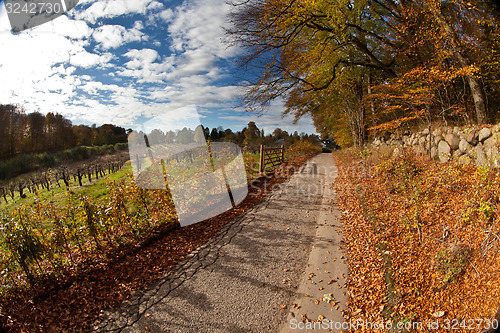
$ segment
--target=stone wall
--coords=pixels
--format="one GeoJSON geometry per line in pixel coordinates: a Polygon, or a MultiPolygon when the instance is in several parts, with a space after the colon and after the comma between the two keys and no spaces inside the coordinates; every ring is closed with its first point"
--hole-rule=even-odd
{"type": "Polygon", "coordinates": [[[417,133],[408,133],[399,138],[393,135],[387,140],[381,137],[376,137],[370,145],[376,147],[385,144],[395,147],[393,155],[401,154],[401,147],[411,147],[418,153],[425,154],[429,154],[429,146],[431,157],[437,159],[441,162],[446,162],[452,159],[464,164],[474,163],[479,166],[500,167],[500,124],[492,126],[488,125],[482,127],[476,126],[454,127],[440,127],[435,129],[429,134],[429,128],[417,133]]]}

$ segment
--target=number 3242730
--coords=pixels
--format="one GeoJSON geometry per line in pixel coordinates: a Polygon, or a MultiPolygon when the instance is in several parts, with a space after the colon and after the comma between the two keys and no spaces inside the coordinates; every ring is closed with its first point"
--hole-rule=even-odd
{"type": "Polygon", "coordinates": [[[36,15],[36,14],[45,13],[51,14],[64,12],[64,8],[60,2],[33,2],[21,4],[21,3],[16,2],[14,3],[5,3],[7,13],[22,14],[22,13],[36,15]]]}
{"type": "Polygon", "coordinates": [[[497,319],[489,320],[491,319],[471,319],[459,321],[458,319],[444,319],[443,322],[442,327],[447,330],[470,329],[489,329],[491,328],[496,329],[499,327],[499,323],[497,319]]]}

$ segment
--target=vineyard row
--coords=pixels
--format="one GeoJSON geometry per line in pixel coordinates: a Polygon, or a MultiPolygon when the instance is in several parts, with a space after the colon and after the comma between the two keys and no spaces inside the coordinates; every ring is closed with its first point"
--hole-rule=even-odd
{"type": "Polygon", "coordinates": [[[3,186],[0,186],[0,194],[6,203],[8,203],[8,197],[13,200],[17,192],[21,198],[26,198],[26,190],[30,193],[35,193],[43,189],[50,191],[55,186],[61,187],[61,181],[68,189],[71,181],[75,182],[78,181],[79,186],[83,186],[83,180],[91,182],[98,179],[110,174],[118,171],[124,164],[128,158],[123,157],[119,157],[114,160],[99,163],[85,164],[78,167],[72,168],[65,166],[61,166],[57,168],[34,174],[30,178],[11,182],[3,186]]]}

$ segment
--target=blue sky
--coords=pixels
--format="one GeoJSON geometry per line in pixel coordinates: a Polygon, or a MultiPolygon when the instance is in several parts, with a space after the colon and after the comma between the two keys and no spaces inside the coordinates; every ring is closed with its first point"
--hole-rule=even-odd
{"type": "Polygon", "coordinates": [[[297,125],[293,125],[291,117],[282,119],[283,101],[275,101],[263,115],[245,112],[240,106],[239,96],[244,92],[240,86],[241,75],[235,75],[234,60],[242,50],[236,47],[228,47],[223,41],[226,16],[230,9],[225,0],[157,0],[83,0],[69,13],[41,26],[13,35],[3,2],[0,0],[0,104],[17,103],[24,105],[28,111],[59,112],[77,124],[108,123],[126,127],[139,128],[140,124],[150,119],[170,114],[177,119],[187,107],[196,106],[203,125],[213,128],[218,126],[240,130],[251,120],[268,133],[277,127],[290,131],[315,133],[310,118],[301,119],[297,125]]]}

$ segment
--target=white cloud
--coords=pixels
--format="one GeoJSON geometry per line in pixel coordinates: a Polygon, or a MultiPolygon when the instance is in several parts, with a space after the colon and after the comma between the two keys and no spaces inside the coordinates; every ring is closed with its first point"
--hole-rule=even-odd
{"type": "Polygon", "coordinates": [[[170,109],[167,111],[162,113],[157,116],[143,124],[144,130],[146,133],[150,132],[155,129],[160,129],[164,132],[180,130],[185,127],[193,129],[200,125],[200,118],[203,118],[205,116],[199,114],[196,106],[192,105],[187,105],[178,109],[170,109]]]}
{"type": "MultiPolygon", "coordinates": [[[[222,28],[229,7],[224,0],[187,0],[177,8],[167,9],[160,2],[153,0],[83,0],[69,15],[77,20],[63,16],[51,22],[16,35],[10,34],[10,25],[5,12],[0,12],[0,33],[0,53],[0,77],[7,79],[0,89],[0,103],[21,103],[30,111],[39,109],[43,112],[57,111],[77,122],[100,123],[111,123],[132,128],[139,115],[150,118],[191,105],[204,109],[220,109],[229,110],[240,92],[238,86],[215,84],[228,75],[226,67],[216,65],[222,61],[230,60],[239,51],[235,48],[228,48],[221,42],[225,32],[222,28]],[[103,20],[131,14],[140,14],[144,17],[132,17],[131,26],[116,25],[121,21],[113,18],[114,25],[102,25],[94,30],[88,25],[103,20]],[[123,54],[116,53],[117,48],[132,42],[136,43],[132,49],[123,54]],[[97,46],[94,51],[90,49],[94,40],[97,46]]],[[[254,120],[267,131],[279,127],[291,131],[291,121],[281,119],[281,107],[274,105],[269,115],[258,118],[253,114],[236,117],[237,111],[227,111],[226,117],[239,123],[254,120]]]]}
{"type": "Polygon", "coordinates": [[[169,8],[168,8],[161,12],[160,11],[159,17],[167,23],[168,23],[174,18],[174,14],[175,15],[173,10],[169,8]]]}
{"type": "Polygon", "coordinates": [[[196,50],[189,50],[183,53],[182,57],[178,57],[177,71],[173,72],[171,76],[176,77],[182,77],[204,73],[210,72],[215,65],[217,58],[214,54],[207,53],[203,53],[196,50]]]}
{"type": "Polygon", "coordinates": [[[156,50],[146,48],[141,50],[133,49],[123,55],[130,59],[132,59],[123,65],[126,67],[118,72],[121,76],[137,78],[139,83],[150,82],[161,82],[167,79],[167,73],[175,69],[174,68],[171,61],[165,61],[160,63],[155,61],[161,57],[156,50]]]}
{"type": "Polygon", "coordinates": [[[173,19],[165,15],[167,19],[173,20],[169,26],[169,31],[173,40],[172,49],[176,51],[194,50],[201,53],[207,54],[211,54],[224,59],[230,58],[236,55],[239,50],[235,47],[227,47],[222,40],[225,34],[223,27],[226,23],[226,17],[231,7],[225,0],[197,0],[187,3],[177,9],[173,19]]]}
{"type": "Polygon", "coordinates": [[[102,89],[103,88],[103,84],[100,82],[87,82],[86,84],[81,87],[81,89],[90,94],[97,94],[98,90],[102,89]]]}
{"type": "Polygon", "coordinates": [[[124,55],[134,60],[132,60],[125,65],[129,68],[135,68],[146,67],[153,63],[159,56],[158,51],[151,49],[143,49],[141,50],[133,49],[128,52],[124,55]]]}
{"type": "MultiPolygon", "coordinates": [[[[136,78],[139,83],[164,81],[167,86],[164,91],[155,92],[154,96],[175,103],[186,100],[185,104],[220,105],[226,104],[228,99],[234,100],[239,92],[237,87],[217,87],[212,83],[227,75],[226,69],[217,67],[217,62],[223,59],[229,59],[237,53],[237,48],[229,48],[221,41],[224,34],[223,25],[225,20],[225,16],[229,9],[229,5],[223,0],[196,0],[187,2],[174,9],[166,9],[160,12],[159,16],[164,20],[168,30],[168,40],[173,54],[162,58],[147,48],[140,55],[136,49],[125,55],[131,58],[118,73],[122,76],[136,78]]],[[[157,47],[161,44],[154,40],[151,45],[157,47]]]]}
{"type": "Polygon", "coordinates": [[[144,29],[144,25],[143,22],[140,21],[136,21],[134,24],[133,29],[139,30],[143,30],[144,29]]]}
{"type": "MultiPolygon", "coordinates": [[[[98,28],[94,30],[93,37],[98,44],[99,42],[102,49],[109,49],[116,48],[126,43],[136,41],[147,40],[147,36],[137,28],[127,29],[120,25],[105,25],[98,28]]],[[[136,22],[135,26],[144,28],[141,25],[136,22]]]]}
{"type": "Polygon", "coordinates": [[[66,16],[62,16],[53,21],[33,28],[15,35],[11,34],[9,20],[4,10],[0,14],[0,30],[7,33],[0,33],[0,75],[3,83],[0,90],[0,103],[18,103],[23,105],[30,111],[39,109],[43,112],[48,112],[62,107],[73,98],[77,89],[85,79],[74,74],[78,67],[87,68],[98,65],[107,66],[112,57],[108,54],[101,55],[89,53],[85,48],[89,44],[87,39],[91,34],[91,30],[85,22],[72,20],[66,16]]]}
{"type": "Polygon", "coordinates": [[[78,19],[83,19],[95,25],[98,19],[105,18],[111,18],[124,15],[135,14],[145,14],[149,10],[153,10],[158,8],[162,5],[156,1],[150,0],[103,0],[94,3],[88,8],[75,14],[78,19]]]}
{"type": "Polygon", "coordinates": [[[107,64],[112,57],[110,54],[103,55],[93,54],[95,53],[90,53],[84,50],[79,50],[81,51],[77,52],[69,57],[69,63],[74,66],[85,68],[96,67],[94,66],[100,65],[107,66],[107,64]]]}
{"type": "Polygon", "coordinates": [[[46,33],[54,34],[63,36],[68,37],[71,39],[83,39],[89,37],[92,31],[86,22],[73,20],[64,15],[62,15],[56,19],[31,29],[34,32],[38,34],[45,32],[46,33]]]}
{"type": "Polygon", "coordinates": [[[164,5],[161,3],[157,1],[153,1],[147,5],[147,11],[152,11],[159,10],[164,8],[164,5]]]}

